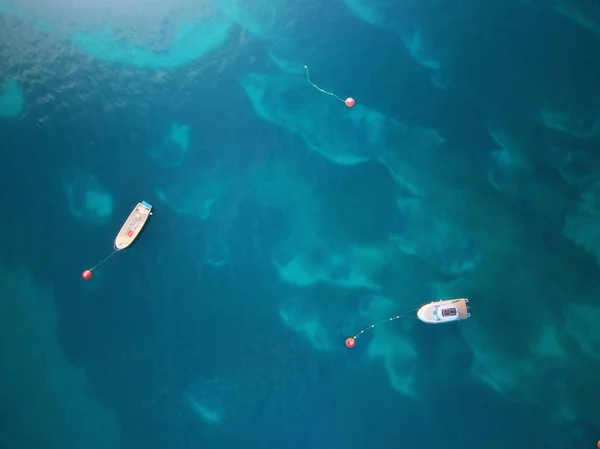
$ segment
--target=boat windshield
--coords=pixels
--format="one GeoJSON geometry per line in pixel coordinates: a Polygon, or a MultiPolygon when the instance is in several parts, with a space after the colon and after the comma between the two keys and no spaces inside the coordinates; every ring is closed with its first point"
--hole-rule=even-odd
{"type": "Polygon", "coordinates": [[[456,316],[457,312],[457,309],[455,308],[449,308],[447,309],[443,309],[442,314],[443,317],[454,316],[456,316]]]}

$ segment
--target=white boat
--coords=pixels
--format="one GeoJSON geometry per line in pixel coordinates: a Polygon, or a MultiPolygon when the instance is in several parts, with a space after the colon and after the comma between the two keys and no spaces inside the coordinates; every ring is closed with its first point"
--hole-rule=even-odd
{"type": "Polygon", "coordinates": [[[461,298],[455,299],[434,301],[424,305],[418,310],[417,317],[423,322],[431,324],[437,324],[466,319],[470,317],[467,306],[468,300],[467,298],[461,298]]]}
{"type": "Polygon", "coordinates": [[[117,251],[122,250],[130,246],[137,237],[145,225],[150,215],[152,215],[152,206],[143,200],[142,202],[137,204],[121,228],[114,241],[114,249],[117,251]]]}

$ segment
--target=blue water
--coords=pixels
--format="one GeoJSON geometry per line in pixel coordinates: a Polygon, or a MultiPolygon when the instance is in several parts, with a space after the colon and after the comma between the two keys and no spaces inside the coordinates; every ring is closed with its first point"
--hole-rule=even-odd
{"type": "Polygon", "coordinates": [[[362,448],[587,448],[600,439],[597,389],[600,366],[599,298],[600,226],[600,157],[600,67],[594,62],[600,51],[600,14],[587,0],[440,1],[340,0],[335,2],[263,0],[48,2],[0,0],[0,204],[4,213],[0,231],[0,446],[15,449],[362,448]],[[89,282],[79,275],[111,254],[114,236],[139,201],[151,203],[154,214],[136,242],[95,269],[89,282]],[[469,297],[470,319],[433,327],[414,319],[415,309],[431,300],[469,297]],[[357,339],[355,348],[345,348],[345,339],[380,321],[357,339]],[[400,320],[384,321],[408,311],[400,320]]]}

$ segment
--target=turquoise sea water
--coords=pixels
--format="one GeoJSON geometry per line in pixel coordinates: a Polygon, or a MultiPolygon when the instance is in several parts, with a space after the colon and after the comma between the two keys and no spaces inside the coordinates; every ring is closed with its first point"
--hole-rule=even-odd
{"type": "Polygon", "coordinates": [[[4,213],[0,233],[0,446],[12,449],[195,449],[512,448],[571,449],[593,447],[600,438],[600,409],[597,404],[600,364],[600,282],[600,182],[600,65],[600,13],[586,0],[442,1],[341,0],[71,1],[0,0],[0,204],[4,213]],[[95,269],[87,282],[79,276],[111,253],[114,238],[133,207],[142,200],[152,204],[154,213],[137,242],[95,269]],[[470,319],[432,327],[413,318],[415,309],[431,300],[469,297],[470,319]],[[344,341],[372,324],[407,311],[406,317],[368,329],[349,350],[344,341]]]}

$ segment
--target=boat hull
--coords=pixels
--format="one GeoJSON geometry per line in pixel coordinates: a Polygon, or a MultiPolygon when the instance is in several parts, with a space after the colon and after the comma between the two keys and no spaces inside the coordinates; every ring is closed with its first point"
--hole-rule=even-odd
{"type": "Polygon", "coordinates": [[[429,324],[438,324],[462,320],[469,318],[470,314],[467,309],[468,298],[460,298],[458,299],[454,299],[434,301],[424,305],[418,310],[417,317],[422,321],[429,324]]]}
{"type": "Polygon", "coordinates": [[[152,206],[144,201],[138,203],[129,216],[121,228],[114,241],[114,249],[118,251],[129,247],[135,240],[145,225],[150,215],[152,215],[152,206]]]}

